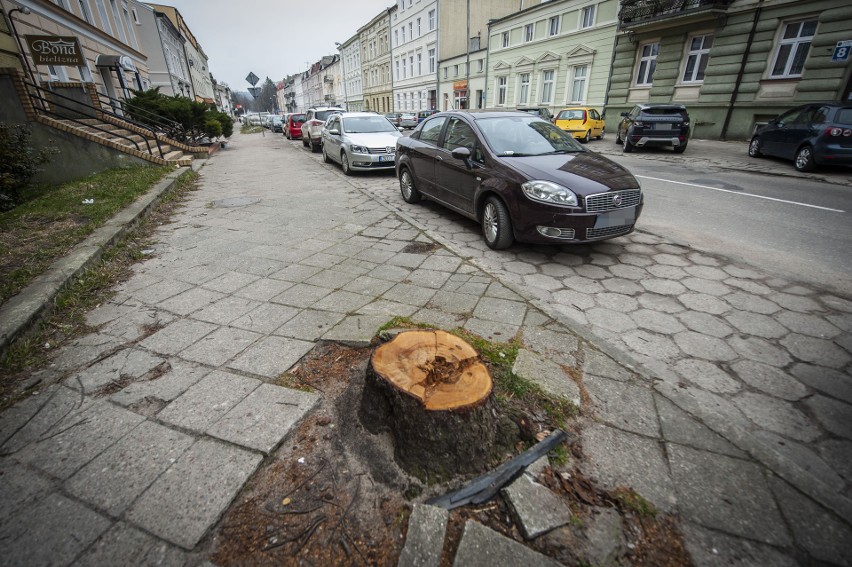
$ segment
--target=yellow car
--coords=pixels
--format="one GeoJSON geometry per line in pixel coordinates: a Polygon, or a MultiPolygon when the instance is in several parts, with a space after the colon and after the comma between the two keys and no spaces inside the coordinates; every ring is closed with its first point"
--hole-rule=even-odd
{"type": "Polygon", "coordinates": [[[562,109],[557,115],[555,121],[556,126],[571,134],[575,138],[587,143],[592,137],[603,139],[605,134],[605,124],[603,119],[596,109],[584,107],[562,109]]]}

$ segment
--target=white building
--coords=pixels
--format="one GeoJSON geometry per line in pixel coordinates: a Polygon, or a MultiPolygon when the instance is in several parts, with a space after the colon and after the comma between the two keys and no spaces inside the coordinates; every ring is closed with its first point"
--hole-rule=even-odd
{"type": "Polygon", "coordinates": [[[391,23],[392,72],[394,110],[400,112],[433,109],[437,107],[438,4],[438,0],[397,0],[396,10],[392,10],[391,23]]]}
{"type": "Polygon", "coordinates": [[[364,108],[361,73],[361,52],[360,35],[357,33],[344,43],[338,45],[342,68],[344,95],[343,99],[345,103],[344,106],[348,111],[362,111],[364,108]]]}

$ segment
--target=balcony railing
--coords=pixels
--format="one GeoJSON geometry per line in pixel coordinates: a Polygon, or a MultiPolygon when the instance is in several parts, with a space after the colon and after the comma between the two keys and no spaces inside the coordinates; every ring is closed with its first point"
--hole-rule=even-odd
{"type": "Polygon", "coordinates": [[[733,0],[623,0],[619,14],[619,28],[624,29],[653,21],[678,17],[704,12],[715,12],[724,11],[733,0]]]}

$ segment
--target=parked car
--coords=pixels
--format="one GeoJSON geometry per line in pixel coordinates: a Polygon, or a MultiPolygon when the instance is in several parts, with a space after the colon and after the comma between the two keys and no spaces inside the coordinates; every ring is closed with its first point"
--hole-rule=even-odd
{"type": "Polygon", "coordinates": [[[412,129],[416,127],[418,123],[417,115],[413,113],[403,113],[400,118],[399,126],[408,129],[412,129]]]}
{"type": "Polygon", "coordinates": [[[291,140],[296,139],[302,139],[302,125],[305,120],[305,114],[301,113],[292,113],[287,116],[287,119],[284,124],[284,131],[283,133],[286,138],[291,140]]]}
{"type": "Polygon", "coordinates": [[[556,126],[569,133],[575,138],[588,143],[592,137],[603,139],[605,135],[605,124],[603,118],[597,110],[593,108],[583,107],[574,107],[561,110],[556,116],[554,122],[556,126]]]}
{"type": "Polygon", "coordinates": [[[384,115],[394,126],[400,126],[401,116],[403,116],[399,113],[389,113],[384,115]]]}
{"type": "Polygon", "coordinates": [[[283,132],[283,121],[282,116],[278,115],[270,115],[267,120],[268,128],[274,132],[283,132]]]}
{"type": "Polygon", "coordinates": [[[422,122],[430,116],[438,112],[437,110],[433,109],[429,110],[422,110],[417,113],[418,121],[418,123],[422,122]]]}
{"type": "Polygon", "coordinates": [[[356,170],[393,169],[395,164],[396,142],[401,135],[398,128],[383,116],[364,112],[346,112],[330,117],[323,130],[323,142],[322,149],[324,162],[328,163],[332,161],[340,163],[344,174],[350,175],[356,170]]]}
{"type": "Polygon", "coordinates": [[[685,106],[680,104],[637,104],[630,112],[622,112],[616,135],[616,143],[624,145],[624,153],[631,153],[636,147],[655,146],[673,147],[675,153],[683,153],[687,147],[689,134],[690,120],[685,106]]]}
{"type": "Polygon", "coordinates": [[[748,152],[751,157],[772,156],[794,161],[795,169],[805,172],[814,170],[817,165],[852,165],[852,102],[844,103],[813,103],[797,107],[780,115],[758,130],[751,139],[748,152]]]}
{"type": "Polygon", "coordinates": [[[549,109],[545,107],[534,107],[530,108],[520,108],[516,110],[528,113],[539,117],[550,122],[553,122],[553,116],[549,109]]]}
{"type": "Polygon", "coordinates": [[[345,112],[342,107],[312,107],[307,110],[305,114],[305,120],[302,126],[302,142],[305,147],[310,147],[312,152],[319,152],[322,144],[322,129],[325,122],[332,114],[345,112]]]}
{"type": "Polygon", "coordinates": [[[571,136],[551,123],[522,112],[484,112],[450,111],[436,114],[419,125],[410,136],[398,138],[396,167],[402,198],[410,204],[426,197],[481,223],[485,244],[494,249],[508,248],[515,240],[533,243],[566,244],[602,240],[631,233],[642,211],[643,197],[639,183],[629,171],[612,161],[583,147],[571,136]]]}

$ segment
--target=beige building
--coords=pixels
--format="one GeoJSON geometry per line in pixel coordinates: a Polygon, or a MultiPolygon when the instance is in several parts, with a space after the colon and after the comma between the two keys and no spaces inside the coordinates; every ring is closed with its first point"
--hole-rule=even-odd
{"type": "MultiPolygon", "coordinates": [[[[133,0],[81,0],[73,2],[69,0],[17,0],[13,3],[7,0],[0,0],[0,6],[11,25],[8,33],[3,34],[2,44],[13,44],[25,54],[23,66],[29,79],[40,85],[47,83],[92,83],[100,93],[116,98],[129,98],[131,89],[146,89],[149,85],[146,55],[139,51],[134,20],[139,4],[133,0]],[[40,52],[65,52],[69,57],[63,60],[53,59],[54,63],[37,63],[47,60],[40,52]]],[[[12,56],[4,47],[3,56],[11,60],[12,56]]]]}
{"type": "Polygon", "coordinates": [[[392,11],[397,10],[395,6],[391,8],[383,10],[368,23],[358,30],[361,52],[362,88],[364,103],[364,110],[385,113],[394,111],[392,98],[393,90],[391,71],[390,24],[390,16],[392,11]]]}

